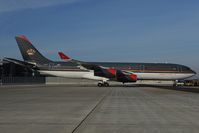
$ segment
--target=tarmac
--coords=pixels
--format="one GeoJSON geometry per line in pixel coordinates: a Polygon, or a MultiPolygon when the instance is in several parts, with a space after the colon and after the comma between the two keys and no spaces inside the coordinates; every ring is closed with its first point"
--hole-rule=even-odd
{"type": "Polygon", "coordinates": [[[0,132],[3,133],[128,133],[132,132],[139,133],[199,133],[199,88],[193,88],[189,87],[185,88],[181,87],[176,88],[170,87],[125,86],[104,87],[86,86],[53,85],[52,85],[37,85],[33,86],[10,86],[0,87],[0,132]]]}

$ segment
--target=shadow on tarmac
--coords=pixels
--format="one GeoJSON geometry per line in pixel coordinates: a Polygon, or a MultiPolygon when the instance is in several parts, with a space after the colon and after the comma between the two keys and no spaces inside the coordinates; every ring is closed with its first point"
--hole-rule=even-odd
{"type": "Polygon", "coordinates": [[[179,86],[175,87],[171,86],[152,86],[160,89],[165,89],[179,91],[190,92],[195,93],[199,93],[199,87],[187,86],[179,86]]]}
{"type": "MultiPolygon", "coordinates": [[[[159,89],[165,89],[179,91],[190,92],[195,93],[199,93],[199,86],[179,86],[175,87],[171,86],[163,86],[151,85],[135,84],[110,84],[110,87],[126,87],[133,88],[137,87],[135,88],[144,87],[153,87],[159,89]]],[[[20,87],[21,88],[25,88],[29,86],[34,86],[35,88],[40,87],[52,87],[57,86],[74,87],[97,87],[97,85],[93,84],[86,84],[82,85],[78,84],[70,84],[66,85],[6,85],[0,86],[0,89],[7,89],[7,88],[11,89],[15,89],[20,87]]],[[[101,88],[100,86],[99,88],[101,88]]]]}
{"type": "Polygon", "coordinates": [[[190,92],[195,93],[199,93],[199,86],[175,86],[177,87],[171,86],[162,86],[148,85],[111,85],[111,87],[138,87],[136,88],[141,87],[154,87],[160,89],[165,89],[179,91],[190,92]]]}

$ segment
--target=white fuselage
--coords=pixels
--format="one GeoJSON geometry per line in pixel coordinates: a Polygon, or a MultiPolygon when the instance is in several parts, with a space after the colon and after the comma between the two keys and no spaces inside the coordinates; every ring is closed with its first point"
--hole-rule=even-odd
{"type": "MultiPolygon", "coordinates": [[[[44,75],[50,75],[59,77],[72,78],[77,78],[90,79],[94,80],[105,81],[110,80],[104,77],[94,76],[94,71],[90,70],[91,71],[55,71],[43,70],[39,70],[40,73],[44,75]]],[[[195,74],[189,73],[133,73],[137,75],[138,80],[175,80],[184,79],[192,76],[195,74]]]]}

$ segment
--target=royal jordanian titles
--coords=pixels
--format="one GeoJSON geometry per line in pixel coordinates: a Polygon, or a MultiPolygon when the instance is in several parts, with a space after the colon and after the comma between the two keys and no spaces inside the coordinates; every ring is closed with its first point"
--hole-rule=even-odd
{"type": "Polygon", "coordinates": [[[108,81],[117,81],[123,83],[128,83],[135,82],[138,80],[172,80],[174,81],[183,79],[188,78],[196,74],[193,70],[186,66],[177,64],[161,63],[134,63],[112,62],[89,62],[81,61],[73,59],[66,55],[62,52],[59,52],[59,55],[63,62],[53,61],[48,59],[41,54],[24,35],[15,37],[21,53],[23,57],[24,61],[20,61],[15,59],[7,58],[5,60],[21,65],[26,66],[37,71],[42,75],[48,75],[61,77],[72,78],[82,78],[95,80],[99,81],[98,86],[109,86],[108,81]]]}

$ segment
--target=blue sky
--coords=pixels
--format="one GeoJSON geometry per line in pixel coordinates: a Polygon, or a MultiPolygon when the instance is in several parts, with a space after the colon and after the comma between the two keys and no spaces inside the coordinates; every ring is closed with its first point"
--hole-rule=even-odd
{"type": "Polygon", "coordinates": [[[163,62],[183,64],[191,67],[199,73],[199,62],[198,58],[199,52],[199,0],[112,0],[29,0],[15,0],[17,1],[0,0],[0,56],[22,59],[13,36],[22,34],[27,36],[36,47],[46,56],[54,60],[59,60],[57,53],[59,51],[63,51],[74,58],[87,61],[112,61],[135,62],[163,62]]]}

